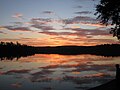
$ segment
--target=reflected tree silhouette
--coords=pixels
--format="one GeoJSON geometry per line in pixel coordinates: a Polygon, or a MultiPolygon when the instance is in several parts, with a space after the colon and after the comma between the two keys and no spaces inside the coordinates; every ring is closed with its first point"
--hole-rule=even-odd
{"type": "Polygon", "coordinates": [[[101,0],[100,2],[96,7],[96,11],[95,15],[98,15],[97,19],[100,19],[100,22],[103,24],[108,25],[112,25],[113,27],[112,29],[111,27],[110,34],[114,34],[113,35],[114,38],[116,36],[120,41],[120,0],[101,0]]]}

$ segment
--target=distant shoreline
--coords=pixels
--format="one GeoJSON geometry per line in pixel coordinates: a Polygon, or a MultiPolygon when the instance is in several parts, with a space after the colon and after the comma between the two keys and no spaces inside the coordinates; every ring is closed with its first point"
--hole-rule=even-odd
{"type": "Polygon", "coordinates": [[[73,55],[88,54],[94,55],[107,56],[120,56],[120,45],[118,44],[105,44],[103,45],[89,46],[63,46],[49,47],[50,46],[46,47],[34,47],[38,50],[36,50],[37,52],[35,53],[40,54],[56,54],[69,55],[73,55]]]}
{"type": "Polygon", "coordinates": [[[114,57],[116,56],[120,56],[120,44],[107,44],[92,46],[56,46],[52,47],[50,46],[38,47],[23,45],[17,42],[16,44],[11,42],[9,43],[8,41],[7,43],[1,42],[0,45],[0,58],[8,57],[10,58],[15,57],[20,58],[18,57],[23,57],[30,56],[36,54],[53,54],[68,55],[78,55],[85,54],[96,55],[109,57],[110,56],[114,57]]]}

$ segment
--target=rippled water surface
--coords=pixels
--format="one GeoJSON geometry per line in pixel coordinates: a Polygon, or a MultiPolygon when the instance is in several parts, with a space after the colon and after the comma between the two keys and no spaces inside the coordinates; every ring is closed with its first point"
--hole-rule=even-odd
{"type": "Polygon", "coordinates": [[[120,64],[120,57],[109,57],[90,55],[67,55],[49,54],[37,54],[33,56],[23,57],[18,59],[18,61],[15,57],[13,60],[1,60],[0,63],[0,90],[86,90],[92,87],[98,86],[115,78],[115,64],[120,64]]]}

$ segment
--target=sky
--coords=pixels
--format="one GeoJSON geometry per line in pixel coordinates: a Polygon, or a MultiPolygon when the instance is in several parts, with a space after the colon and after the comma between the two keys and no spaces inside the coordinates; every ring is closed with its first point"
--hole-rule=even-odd
{"type": "Polygon", "coordinates": [[[95,19],[98,17],[93,14],[97,11],[95,11],[95,7],[99,2],[101,0],[0,0],[0,41],[9,42],[17,42],[24,44],[35,46],[53,46],[70,45],[85,46],[89,46],[101,44],[108,44],[119,43],[119,41],[110,34],[109,35],[109,30],[111,26],[107,26],[103,25],[100,24],[98,19],[95,19]]]}

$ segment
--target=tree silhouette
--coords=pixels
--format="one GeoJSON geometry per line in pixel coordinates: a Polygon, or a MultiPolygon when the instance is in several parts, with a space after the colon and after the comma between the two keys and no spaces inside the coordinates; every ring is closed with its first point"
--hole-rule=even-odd
{"type": "Polygon", "coordinates": [[[110,24],[114,26],[113,27],[112,29],[111,27],[110,34],[113,34],[113,38],[115,35],[120,41],[120,0],[101,0],[99,4],[96,6],[96,11],[98,11],[94,14],[97,15],[98,15],[98,19],[102,20],[100,21],[101,23],[106,25],[110,24]]]}
{"type": "Polygon", "coordinates": [[[16,43],[10,42],[0,42],[0,60],[8,59],[11,60],[15,58],[17,58],[18,60],[18,58],[27,56],[34,55],[36,51],[36,50],[37,49],[32,46],[30,46],[18,43],[17,41],[16,43]]]}

